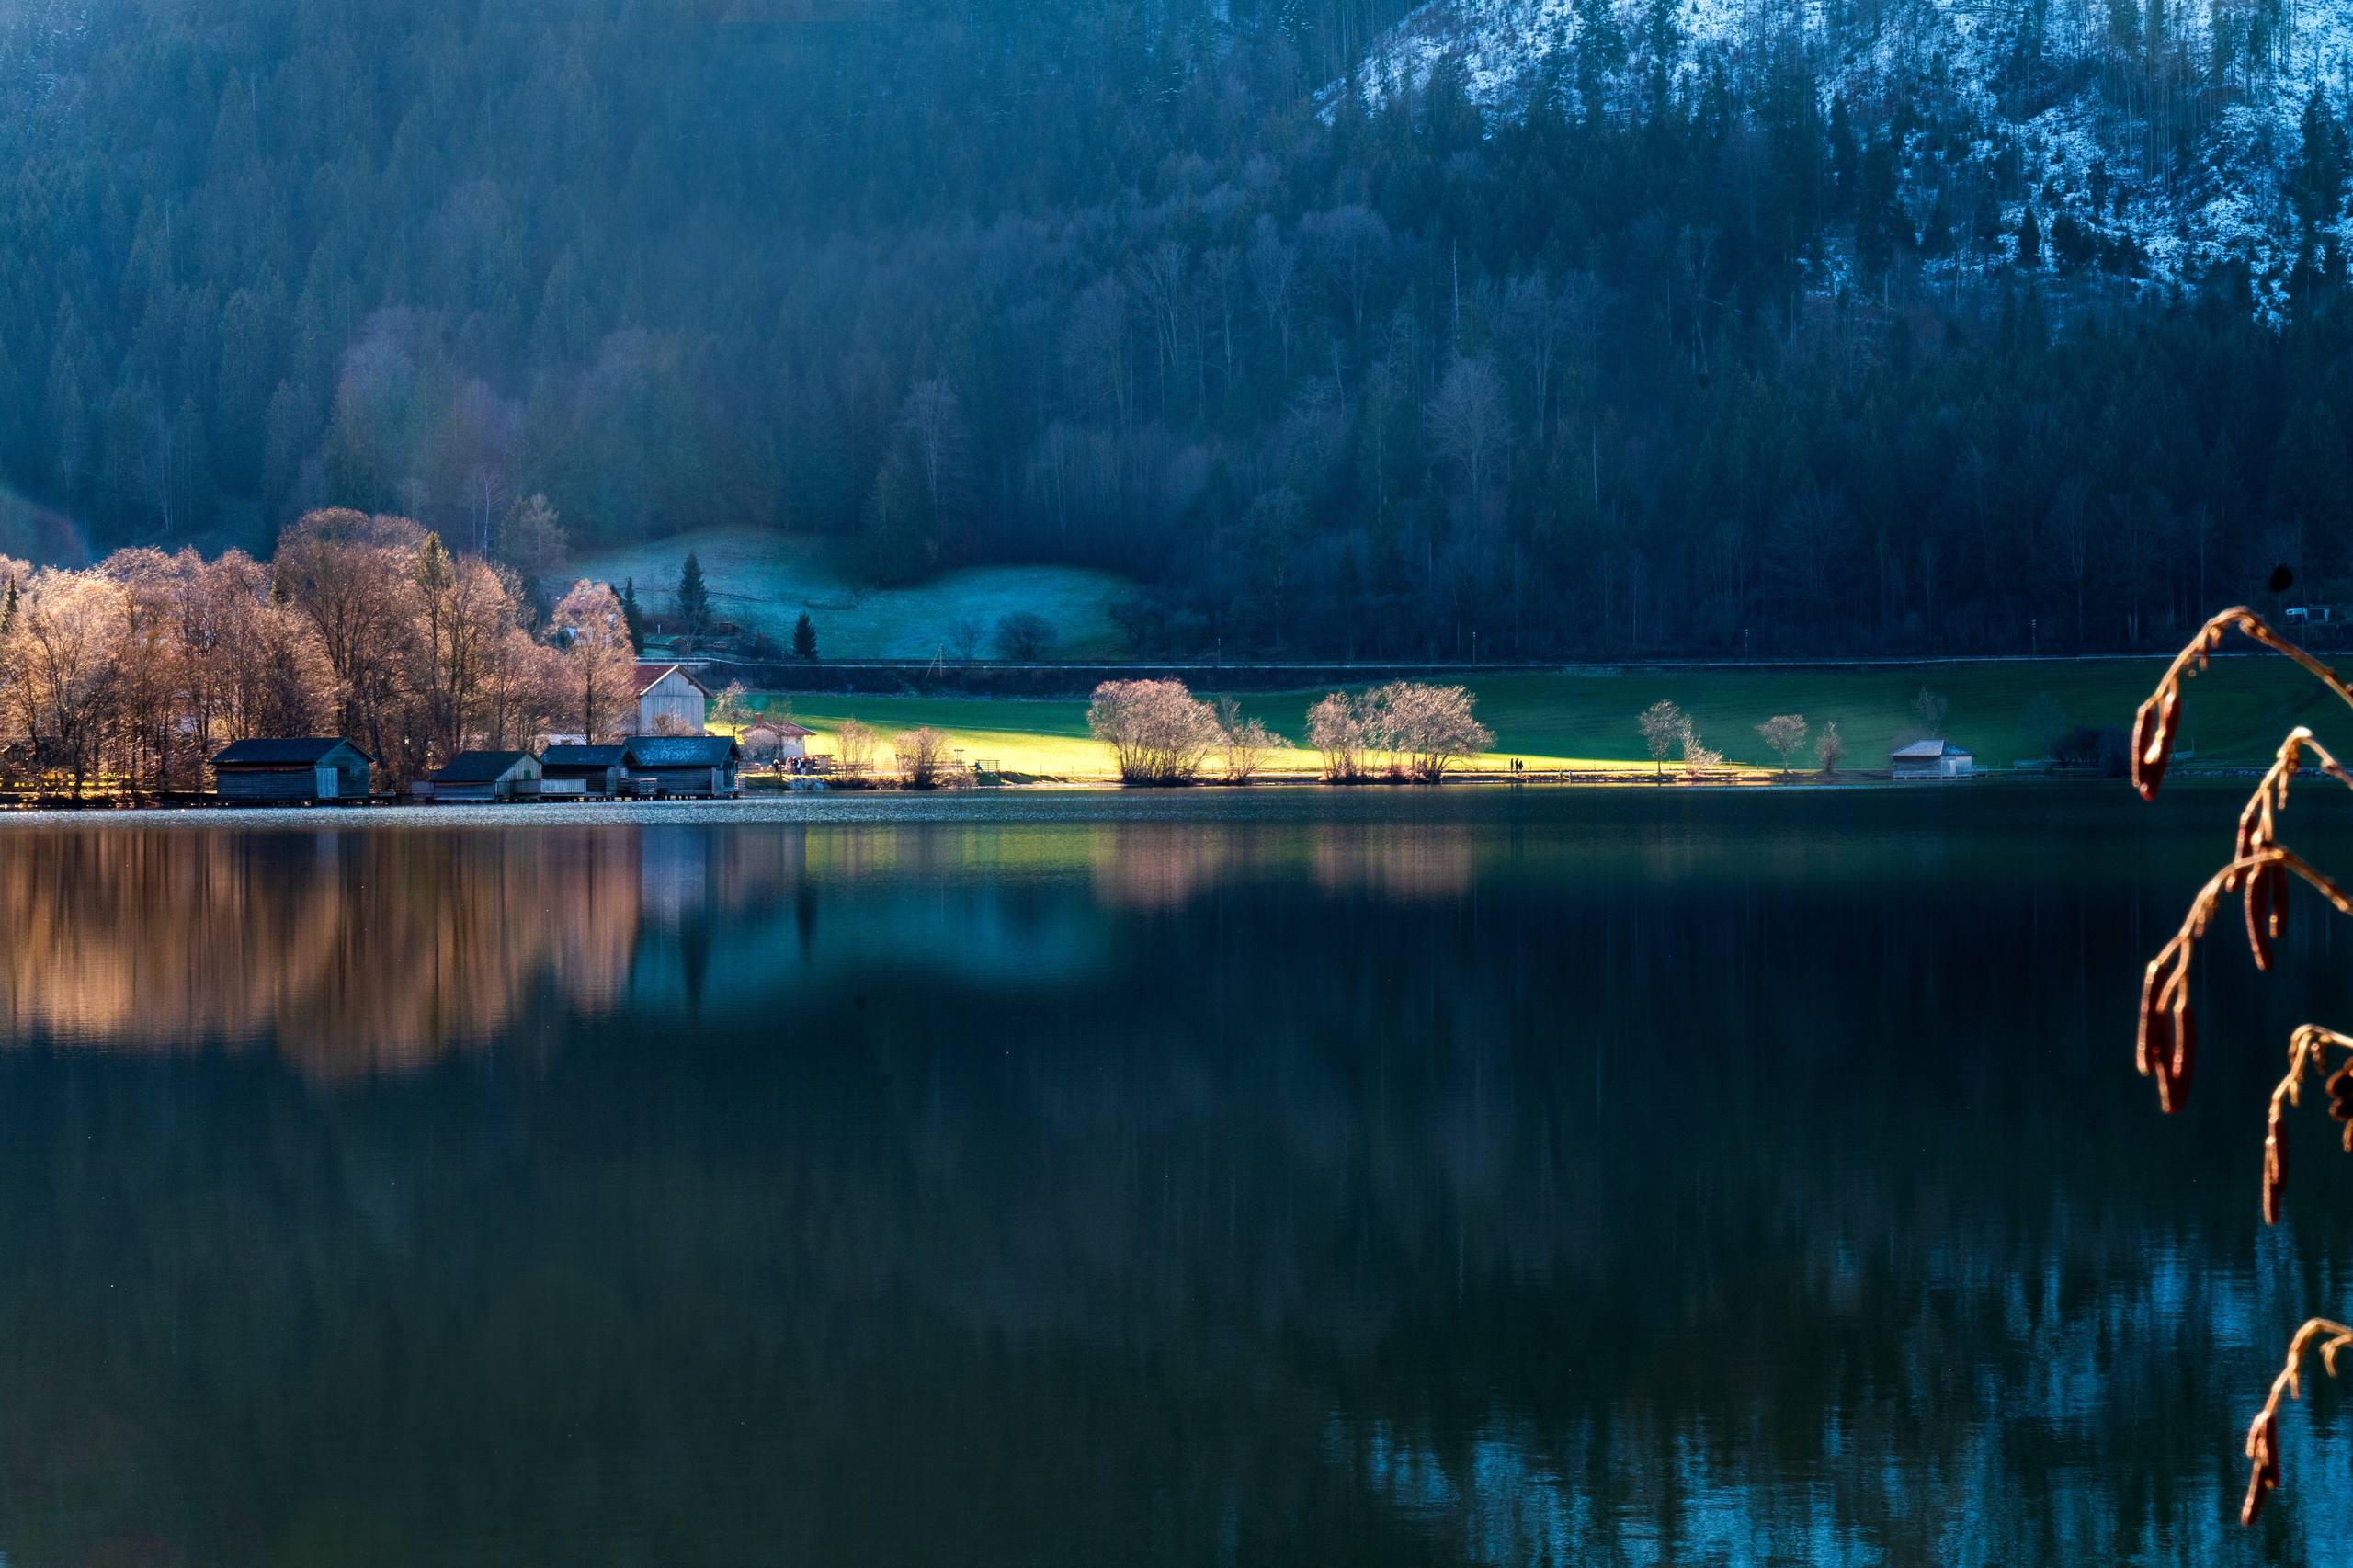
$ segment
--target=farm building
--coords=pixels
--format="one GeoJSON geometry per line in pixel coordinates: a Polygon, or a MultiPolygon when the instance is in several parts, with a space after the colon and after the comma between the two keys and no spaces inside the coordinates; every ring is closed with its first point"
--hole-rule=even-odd
{"type": "Polygon", "coordinates": [[[627,785],[631,793],[676,797],[721,797],[739,794],[740,747],[731,736],[637,736],[625,744],[627,785]]]}
{"type": "Polygon", "coordinates": [[[232,744],[212,757],[217,796],[222,801],[287,802],[364,800],[369,791],[372,756],[341,737],[290,737],[244,740],[232,744]]]}
{"type": "Polygon", "coordinates": [[[430,777],[434,801],[482,801],[512,800],[522,794],[536,793],[536,786],[541,776],[540,760],[526,751],[466,751],[458,754],[430,777]]]}
{"type": "Polygon", "coordinates": [[[740,737],[745,761],[766,766],[782,760],[799,759],[806,756],[805,744],[814,732],[789,721],[763,720],[747,728],[740,737]]]}
{"type": "Polygon", "coordinates": [[[1899,748],[1891,753],[1891,774],[1895,779],[1918,779],[1968,778],[1974,771],[1972,753],[1943,739],[1927,739],[1899,748]]]}
{"type": "Polygon", "coordinates": [[[550,744],[540,756],[543,782],[576,782],[583,785],[585,796],[608,797],[619,792],[626,765],[626,747],[622,744],[594,745],[573,744],[550,744]]]}
{"type": "Polygon", "coordinates": [[[666,734],[698,736],[705,732],[708,703],[710,694],[706,687],[681,665],[674,664],[638,663],[636,669],[639,698],[637,730],[642,735],[666,734]]]}

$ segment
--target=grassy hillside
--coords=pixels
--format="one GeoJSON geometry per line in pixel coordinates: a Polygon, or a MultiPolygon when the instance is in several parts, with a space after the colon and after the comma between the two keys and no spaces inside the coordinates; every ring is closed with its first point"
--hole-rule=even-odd
{"type": "MultiPolygon", "coordinates": [[[[1754,727],[1775,713],[1801,712],[1818,729],[1827,720],[1838,722],[1853,767],[1884,767],[1886,752],[1915,724],[1912,700],[1924,684],[1948,699],[1946,734],[1975,753],[1980,766],[2002,768],[2040,752],[2037,737],[2027,733],[2028,710],[2045,694],[2075,723],[2126,725],[2163,665],[2154,660],[2080,663],[2009,661],[1856,672],[1794,670],[1496,675],[1472,679],[1480,716],[1497,734],[1494,761],[1517,756],[1536,767],[1650,767],[1634,719],[1650,701],[1668,698],[1693,714],[1704,738],[1736,763],[1764,767],[1775,763],[1754,727]]],[[[1013,771],[1069,776],[1108,773],[1108,756],[1087,737],[1083,701],[938,698],[876,698],[803,694],[789,699],[794,714],[823,733],[850,715],[886,732],[928,723],[949,731],[968,757],[993,759],[1013,771]]],[[[2300,673],[2276,659],[2231,658],[2190,684],[2185,740],[2200,763],[2253,763],[2268,758],[2289,726],[2302,722],[2353,749],[2353,723],[2300,673]]],[[[1244,694],[1242,706],[1290,738],[1300,739],[1305,709],[1318,692],[1244,694]]]]}
{"type": "Polygon", "coordinates": [[[696,552],[719,616],[788,643],[795,619],[806,610],[817,629],[822,654],[835,658],[929,658],[943,648],[955,656],[954,630],[963,620],[982,629],[983,643],[1001,618],[1016,610],[1034,611],[1056,629],[1055,656],[1115,656],[1121,643],[1108,608],[1127,591],[1127,581],[1114,574],[1068,566],[993,566],[958,569],[909,587],[878,588],[860,584],[827,542],[752,529],[712,530],[585,554],[575,559],[561,576],[621,583],[633,578],[640,601],[652,615],[667,613],[686,553],[696,552]]]}

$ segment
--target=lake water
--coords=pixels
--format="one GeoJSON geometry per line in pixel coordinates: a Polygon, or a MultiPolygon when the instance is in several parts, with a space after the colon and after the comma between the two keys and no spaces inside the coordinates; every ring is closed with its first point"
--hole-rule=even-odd
{"type": "MultiPolygon", "coordinates": [[[[2285,1223],[2257,1219],[2261,1101],[2294,1021],[2353,1021],[2338,932],[2304,908],[2281,972],[2262,979],[2226,939],[2202,970],[2206,1051],[2188,1111],[2166,1119],[2130,1062],[2137,972],[2228,845],[2234,796],[2189,790],[2144,808],[2121,786],[1721,793],[1485,790],[796,800],[779,806],[0,824],[0,1561],[29,1564],[2208,1563],[2352,1561],[2353,1449],[2334,1388],[2287,1417],[2287,1489],[2259,1529],[2237,1528],[2241,1434],[2285,1336],[2306,1312],[2353,1307],[2353,1165],[2308,1099],[2285,1223]]],[[[2353,862],[2316,790],[2285,819],[2292,839],[2353,862]]]]}

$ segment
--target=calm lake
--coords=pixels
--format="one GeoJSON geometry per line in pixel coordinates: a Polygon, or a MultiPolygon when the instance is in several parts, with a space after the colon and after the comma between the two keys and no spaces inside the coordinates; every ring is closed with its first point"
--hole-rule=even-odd
{"type": "MultiPolygon", "coordinates": [[[[2145,808],[2121,785],[1837,791],[1212,791],[933,800],[801,797],[779,806],[0,822],[0,1562],[53,1564],[2043,1564],[2352,1562],[2353,1445],[2336,1388],[2290,1410],[2284,1491],[2259,1529],[2236,1527],[2243,1429],[2296,1322],[2353,1308],[2353,1170],[2313,1095],[2295,1120],[2287,1220],[2267,1232],[2256,1207],[2263,1101],[2295,1021],[2353,1022],[2341,930],[2303,903],[2286,961],[2262,978],[2226,936],[2200,964],[2206,1047],[2188,1111],[2167,1119],[2130,1060],[2138,972],[2229,845],[2236,793],[2185,788],[2145,808]]],[[[2290,840],[2353,869],[2346,804],[2311,789],[2282,821],[2290,840]]]]}

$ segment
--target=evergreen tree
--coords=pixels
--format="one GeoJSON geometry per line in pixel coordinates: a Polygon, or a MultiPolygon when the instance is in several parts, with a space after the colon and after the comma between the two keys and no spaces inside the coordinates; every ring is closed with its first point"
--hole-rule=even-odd
{"type": "Polygon", "coordinates": [[[2341,209],[2347,159],[2345,130],[2329,109],[2321,88],[2315,87],[2306,102],[2301,119],[2301,148],[2288,184],[2294,206],[2307,231],[2334,222],[2341,209]]]}
{"type": "Polygon", "coordinates": [[[792,651],[795,657],[806,661],[817,658],[818,645],[816,633],[811,616],[804,610],[798,617],[792,631],[792,651]]]}
{"type": "Polygon", "coordinates": [[[641,610],[634,594],[633,578],[628,578],[625,583],[620,601],[628,637],[633,652],[640,654],[643,653],[644,640],[641,610]]]}
{"type": "Polygon", "coordinates": [[[684,651],[691,651],[708,631],[711,619],[711,607],[710,596],[697,554],[689,550],[685,559],[675,597],[684,651]]]}

